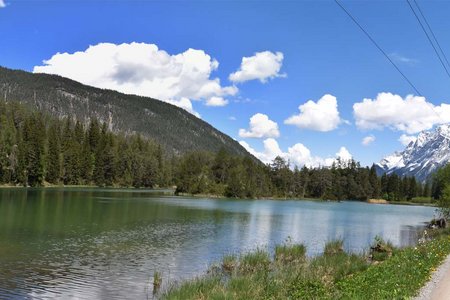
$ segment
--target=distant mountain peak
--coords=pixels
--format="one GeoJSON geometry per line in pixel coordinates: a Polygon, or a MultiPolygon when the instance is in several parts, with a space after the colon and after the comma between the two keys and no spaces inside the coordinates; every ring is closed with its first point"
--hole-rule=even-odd
{"type": "Polygon", "coordinates": [[[423,182],[427,180],[431,174],[441,167],[450,162],[450,124],[443,124],[438,126],[433,130],[423,131],[418,135],[416,140],[409,143],[403,151],[394,153],[385,157],[376,165],[379,174],[385,173],[390,174],[395,173],[401,176],[414,176],[419,180],[423,182]]]}

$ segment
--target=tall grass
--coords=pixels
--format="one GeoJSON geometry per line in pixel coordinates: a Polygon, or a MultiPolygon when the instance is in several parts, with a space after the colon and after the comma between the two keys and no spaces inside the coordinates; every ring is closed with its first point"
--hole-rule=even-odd
{"type": "Polygon", "coordinates": [[[165,299],[308,299],[400,299],[413,297],[429,277],[431,272],[450,252],[450,230],[441,230],[439,234],[435,233],[436,239],[417,246],[403,249],[394,249],[392,245],[378,238],[374,241],[372,248],[381,249],[392,252],[392,256],[385,257],[383,262],[370,259],[373,253],[363,254],[349,254],[343,251],[343,240],[332,241],[326,244],[322,254],[309,259],[305,257],[306,249],[304,245],[287,243],[276,247],[272,257],[267,251],[260,249],[240,256],[234,255],[224,256],[218,271],[178,285],[173,285],[161,296],[165,299]]]}
{"type": "Polygon", "coordinates": [[[342,241],[331,242],[326,245],[327,253],[311,260],[306,259],[306,249],[305,245],[287,243],[275,247],[273,258],[268,251],[261,249],[239,256],[231,255],[224,256],[220,265],[222,269],[218,272],[211,272],[209,276],[201,277],[183,284],[171,287],[164,296],[165,299],[284,299],[288,298],[309,299],[302,296],[327,295],[331,297],[333,293],[331,287],[337,279],[351,272],[367,267],[366,259],[355,255],[350,255],[340,250],[342,246],[342,241]]]}

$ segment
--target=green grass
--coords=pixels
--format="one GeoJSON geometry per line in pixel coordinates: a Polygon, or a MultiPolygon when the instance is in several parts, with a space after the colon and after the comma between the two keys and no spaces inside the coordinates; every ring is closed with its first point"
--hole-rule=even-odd
{"type": "Polygon", "coordinates": [[[256,251],[248,253],[244,255],[240,258],[239,265],[239,272],[243,274],[252,274],[260,272],[266,272],[269,267],[271,262],[270,260],[270,256],[268,252],[262,249],[257,249],[256,251]]]}
{"type": "Polygon", "coordinates": [[[406,299],[415,296],[420,288],[430,279],[432,273],[447,256],[450,252],[450,236],[442,236],[431,241],[413,248],[412,247],[403,249],[389,259],[382,263],[370,266],[366,271],[350,276],[339,282],[337,286],[341,294],[342,298],[359,299],[406,299]]]}
{"type": "Polygon", "coordinates": [[[302,245],[288,243],[276,247],[272,258],[267,251],[260,249],[240,256],[232,255],[225,256],[217,271],[178,285],[173,285],[162,295],[162,299],[407,299],[414,296],[430,277],[431,272],[436,268],[450,252],[450,229],[429,231],[428,236],[435,236],[433,240],[421,244],[415,247],[396,249],[390,244],[379,238],[375,241],[369,254],[349,254],[343,251],[343,240],[333,241],[326,244],[323,254],[309,259],[305,256],[306,248],[302,245]],[[383,253],[392,253],[382,259],[373,259],[373,251],[383,253]]]}
{"type": "Polygon", "coordinates": [[[396,201],[389,201],[390,204],[403,205],[411,205],[430,206],[437,206],[437,204],[436,200],[435,200],[430,197],[415,197],[410,200],[396,201]]]}
{"type": "Polygon", "coordinates": [[[344,252],[343,244],[343,240],[341,239],[338,240],[327,242],[324,248],[324,256],[330,256],[342,253],[344,252]]]}
{"type": "Polygon", "coordinates": [[[155,270],[153,277],[153,292],[156,293],[158,292],[161,286],[162,282],[162,276],[160,272],[156,271],[155,270]]]}
{"type": "Polygon", "coordinates": [[[274,258],[275,261],[280,263],[283,264],[302,262],[306,260],[306,248],[304,245],[298,244],[282,244],[284,245],[279,245],[275,247],[275,251],[274,258]]]}

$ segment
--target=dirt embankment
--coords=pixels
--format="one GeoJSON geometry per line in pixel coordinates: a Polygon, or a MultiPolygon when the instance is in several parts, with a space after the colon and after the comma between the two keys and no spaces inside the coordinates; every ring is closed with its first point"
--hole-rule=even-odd
{"type": "Polygon", "coordinates": [[[389,202],[387,200],[383,199],[368,199],[367,202],[373,204],[388,204],[389,202]]]}

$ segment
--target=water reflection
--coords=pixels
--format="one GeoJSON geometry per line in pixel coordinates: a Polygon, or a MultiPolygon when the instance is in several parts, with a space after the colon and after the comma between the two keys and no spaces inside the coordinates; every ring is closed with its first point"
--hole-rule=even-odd
{"type": "Polygon", "coordinates": [[[281,243],[289,237],[294,241],[306,243],[309,256],[321,251],[326,241],[343,237],[347,250],[358,252],[366,249],[376,235],[380,235],[398,245],[409,245],[416,240],[415,227],[433,216],[434,209],[423,207],[375,205],[347,202],[337,203],[297,201],[191,199],[157,195],[149,191],[137,190],[81,189],[0,189],[0,298],[60,298],[103,299],[146,298],[149,293],[151,278],[154,270],[162,271],[164,280],[178,280],[202,274],[211,262],[217,261],[225,254],[247,251],[259,246],[272,248],[274,244],[281,243]]]}

